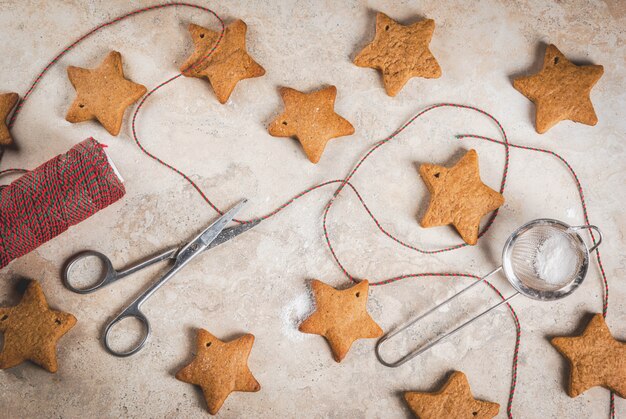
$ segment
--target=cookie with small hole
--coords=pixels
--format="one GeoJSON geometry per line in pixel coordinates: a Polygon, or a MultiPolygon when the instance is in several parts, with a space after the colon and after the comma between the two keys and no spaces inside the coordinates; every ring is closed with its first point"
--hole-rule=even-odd
{"type": "Polygon", "coordinates": [[[318,280],[313,280],[311,286],[315,299],[316,309],[314,313],[301,323],[299,330],[304,333],[315,334],[323,336],[329,344],[335,361],[340,362],[344,359],[354,342],[359,339],[368,338],[374,338],[382,336],[383,332],[379,325],[373,320],[367,311],[367,305],[369,284],[367,280],[363,280],[349,288],[343,290],[339,290],[318,280]]]}
{"type": "Polygon", "coordinates": [[[56,353],[56,346],[59,339],[64,335],[75,325],[77,320],[72,314],[60,311],[53,310],[49,307],[41,286],[37,281],[31,280],[19,304],[12,307],[0,307],[0,332],[3,333],[4,343],[0,357],[0,369],[7,369],[18,365],[26,361],[30,361],[40,366],[51,373],[55,373],[58,369],[58,365],[56,353]]]}

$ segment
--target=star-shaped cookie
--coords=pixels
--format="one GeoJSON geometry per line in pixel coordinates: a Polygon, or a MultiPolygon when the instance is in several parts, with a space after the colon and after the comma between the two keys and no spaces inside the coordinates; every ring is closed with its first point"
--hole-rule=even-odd
{"type": "Polygon", "coordinates": [[[223,342],[204,329],[199,329],[196,342],[196,354],[194,360],[188,365],[183,368],[176,374],[176,378],[181,381],[201,386],[209,411],[213,416],[217,413],[230,393],[235,391],[250,392],[260,391],[260,386],[248,368],[247,361],[254,342],[254,335],[246,334],[237,339],[227,342],[223,342]]]}
{"type": "Polygon", "coordinates": [[[48,305],[40,285],[37,281],[30,281],[25,293],[17,306],[5,308],[0,308],[0,330],[4,335],[4,343],[0,357],[0,369],[6,369],[20,364],[25,361],[30,360],[48,371],[53,373],[57,371],[58,367],[56,355],[56,342],[76,324],[76,318],[71,314],[59,311],[51,310],[48,305]]]}
{"type": "Polygon", "coordinates": [[[495,417],[499,411],[499,404],[475,399],[472,394],[470,387],[465,374],[459,371],[454,371],[448,380],[440,390],[434,393],[418,392],[405,392],[404,397],[412,412],[420,419],[487,419],[495,417]]]}
{"type": "Polygon", "coordinates": [[[132,82],[124,77],[121,54],[116,51],[111,51],[98,68],[92,69],[87,69],[71,66],[67,70],[69,79],[77,92],[77,96],[67,113],[66,120],[73,123],[96,119],[111,135],[115,136],[119,134],[125,110],[143,96],[146,92],[146,88],[142,85],[132,82]]]}
{"type": "Polygon", "coordinates": [[[272,136],[281,137],[297,137],[311,163],[317,163],[320,159],[328,142],[334,138],[354,134],[354,128],[351,123],[333,111],[337,90],[335,86],[331,86],[310,93],[304,93],[291,88],[284,87],[279,90],[286,110],[269,125],[268,130],[272,136]]]}
{"type": "Polygon", "coordinates": [[[540,72],[530,76],[518,78],[513,81],[513,86],[536,105],[536,131],[543,134],[561,120],[570,120],[589,125],[595,125],[598,120],[590,98],[591,89],[601,77],[604,71],[602,65],[586,65],[578,66],[572,63],[553,45],[549,45],[545,53],[543,66],[540,72]]]}
{"type": "Polygon", "coordinates": [[[12,143],[12,138],[6,123],[7,118],[12,109],[14,108],[19,98],[18,93],[5,93],[0,95],[0,145],[8,145],[12,143]]]}
{"type": "Polygon", "coordinates": [[[429,164],[421,164],[419,172],[431,195],[429,206],[420,223],[424,227],[442,226],[452,224],[466,243],[473,245],[477,242],[480,220],[486,214],[500,207],[504,202],[503,196],[483,183],[480,178],[477,151],[470,150],[451,168],[429,164]]]}
{"type": "Polygon", "coordinates": [[[366,67],[378,69],[382,72],[383,82],[388,96],[395,96],[404,86],[408,80],[414,77],[437,78],[441,77],[441,68],[429,49],[429,44],[432,38],[436,23],[431,19],[424,20],[405,26],[398,23],[379,11],[376,18],[376,33],[373,41],[369,44],[355,57],[354,62],[358,67],[366,67]]]}
{"type": "Polygon", "coordinates": [[[244,79],[263,76],[265,72],[264,68],[254,61],[248,53],[246,47],[246,37],[247,25],[241,20],[237,20],[226,28],[223,38],[210,56],[206,57],[214,46],[219,37],[219,33],[191,23],[189,29],[194,45],[194,52],[182,66],[181,71],[185,76],[208,79],[220,103],[226,103],[238,82],[244,79]]]}
{"type": "Polygon", "coordinates": [[[571,371],[568,391],[569,397],[576,397],[593,386],[602,386],[613,391],[622,398],[626,398],[626,343],[618,341],[612,336],[602,314],[595,314],[587,326],[582,335],[574,337],[556,337],[551,340],[552,345],[565,357],[569,360],[571,371]]]}
{"type": "Polygon", "coordinates": [[[299,328],[301,332],[321,335],[326,338],[331,348],[335,361],[340,362],[344,359],[354,341],[363,338],[374,338],[379,337],[383,334],[382,330],[369,315],[367,311],[368,290],[369,286],[368,281],[364,280],[346,290],[338,290],[315,279],[311,284],[316,304],[316,311],[301,324],[299,328]]]}

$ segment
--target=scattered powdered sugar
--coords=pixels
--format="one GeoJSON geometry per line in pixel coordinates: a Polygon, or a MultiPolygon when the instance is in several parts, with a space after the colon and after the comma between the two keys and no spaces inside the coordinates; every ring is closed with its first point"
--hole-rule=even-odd
{"type": "Polygon", "coordinates": [[[568,207],[566,214],[567,212],[567,217],[572,218],[574,219],[578,217],[577,209],[573,207],[569,208],[568,207]]]}
{"type": "Polygon", "coordinates": [[[304,339],[304,334],[298,330],[299,324],[313,312],[313,297],[310,292],[307,292],[299,295],[285,306],[282,311],[281,316],[283,324],[282,332],[290,341],[299,341],[304,339]]]}
{"type": "Polygon", "coordinates": [[[543,242],[538,248],[534,264],[535,270],[540,278],[550,284],[558,285],[567,282],[575,272],[575,270],[578,265],[578,253],[568,237],[563,234],[554,234],[543,242]]]}

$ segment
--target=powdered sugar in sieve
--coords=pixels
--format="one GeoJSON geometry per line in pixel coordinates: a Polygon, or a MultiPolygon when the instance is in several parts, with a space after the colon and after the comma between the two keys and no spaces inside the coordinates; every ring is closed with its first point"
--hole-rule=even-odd
{"type": "Polygon", "coordinates": [[[537,276],[547,283],[553,285],[563,285],[570,281],[578,268],[579,262],[579,253],[568,234],[558,233],[550,236],[539,245],[534,261],[534,266],[537,276]]]}

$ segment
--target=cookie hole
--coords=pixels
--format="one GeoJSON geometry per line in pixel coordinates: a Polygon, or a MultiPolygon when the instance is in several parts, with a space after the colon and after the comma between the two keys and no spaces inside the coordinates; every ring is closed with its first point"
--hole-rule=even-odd
{"type": "Polygon", "coordinates": [[[0,321],[4,321],[8,319],[8,315],[4,314],[6,315],[3,315],[1,319],[0,320],[0,321]]]}
{"type": "Polygon", "coordinates": [[[84,108],[85,105],[83,104],[79,104],[79,108],[84,108]]]}
{"type": "Polygon", "coordinates": [[[212,346],[211,345],[211,342],[207,342],[205,346],[208,347],[212,346]]]}
{"type": "Polygon", "coordinates": [[[356,292],[355,296],[358,298],[359,296],[360,298],[360,292],[356,292]]]}
{"type": "Polygon", "coordinates": [[[434,176],[435,178],[439,178],[440,177],[440,173],[438,172],[439,173],[435,173],[434,176]]]}
{"type": "Polygon", "coordinates": [[[472,416],[476,416],[479,414],[477,413],[479,412],[475,411],[471,413],[474,415],[472,416]]]}
{"type": "Polygon", "coordinates": [[[554,64],[556,65],[559,61],[559,57],[555,57],[554,60],[554,64]]]}
{"type": "Polygon", "coordinates": [[[202,32],[199,36],[201,37],[199,38],[204,38],[205,36],[204,32],[203,34],[202,32]]]}
{"type": "Polygon", "coordinates": [[[61,323],[61,320],[59,319],[55,319],[55,323],[58,325],[62,324],[61,323]]]}
{"type": "Polygon", "coordinates": [[[388,31],[390,28],[390,26],[388,25],[385,26],[385,31],[388,31]]]}
{"type": "Polygon", "coordinates": [[[282,124],[284,125],[288,125],[287,121],[283,121],[282,124]]]}

